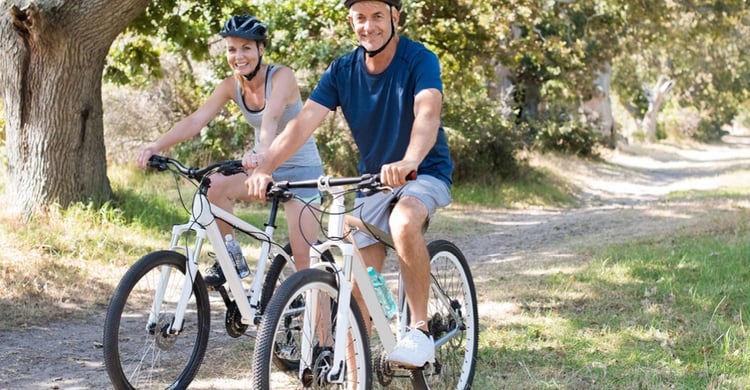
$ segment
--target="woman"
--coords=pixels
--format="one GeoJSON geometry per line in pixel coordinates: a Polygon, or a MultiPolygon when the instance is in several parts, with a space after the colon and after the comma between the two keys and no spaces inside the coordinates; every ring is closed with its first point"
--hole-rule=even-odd
{"type": "MultiPolygon", "coordinates": [[[[220,82],[206,102],[197,110],[182,120],[156,141],[142,149],[137,158],[137,165],[144,169],[153,154],[193,137],[214,118],[228,101],[233,100],[240,108],[246,120],[255,130],[254,148],[243,155],[242,162],[246,170],[254,169],[260,163],[274,138],[303,107],[296,79],[291,69],[287,67],[261,63],[267,41],[267,27],[253,16],[239,15],[229,19],[219,33],[225,40],[227,60],[234,74],[220,82]]],[[[309,264],[309,243],[316,240],[319,226],[313,212],[300,201],[296,199],[284,203],[292,249],[298,269],[307,268],[309,264]]],[[[315,179],[323,173],[321,161],[314,140],[310,137],[299,151],[272,173],[274,181],[315,179]]],[[[245,185],[246,174],[228,176],[214,175],[208,195],[210,201],[220,207],[231,212],[235,200],[251,200],[245,185]]],[[[214,264],[203,277],[208,285],[218,287],[226,281],[218,264],[214,264]]],[[[294,189],[294,193],[304,201],[314,200],[318,195],[317,189],[294,189]]],[[[232,227],[220,220],[219,227],[223,235],[232,234],[232,227]]]]}

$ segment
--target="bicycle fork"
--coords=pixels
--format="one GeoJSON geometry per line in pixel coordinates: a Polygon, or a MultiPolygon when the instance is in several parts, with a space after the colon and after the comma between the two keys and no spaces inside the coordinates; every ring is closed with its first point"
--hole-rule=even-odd
{"type": "MultiPolygon", "coordinates": [[[[184,250],[188,260],[186,265],[185,278],[180,298],[175,310],[173,319],[168,329],[166,329],[167,334],[175,334],[181,331],[188,302],[192,293],[193,284],[197,275],[197,261],[196,254],[200,252],[201,248],[206,236],[205,230],[193,228],[194,223],[188,223],[173,226],[172,237],[170,249],[174,250],[179,249],[184,250]],[[179,246],[179,240],[182,235],[189,230],[196,231],[196,238],[195,243],[192,249],[186,246],[179,246]]],[[[162,267],[161,276],[156,291],[149,318],[148,324],[156,324],[158,320],[157,313],[161,313],[161,307],[171,274],[172,268],[166,265],[162,267]]]]}

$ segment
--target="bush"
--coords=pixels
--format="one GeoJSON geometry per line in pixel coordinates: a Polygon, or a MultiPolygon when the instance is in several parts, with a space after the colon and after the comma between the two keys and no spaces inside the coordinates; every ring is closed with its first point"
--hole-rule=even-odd
{"type": "Polygon", "coordinates": [[[347,176],[353,176],[357,174],[356,164],[359,159],[359,153],[347,126],[340,117],[339,111],[335,111],[337,113],[329,115],[329,119],[320,127],[315,131],[315,140],[324,166],[325,174],[347,176]]]}
{"type": "Polygon", "coordinates": [[[722,136],[723,136],[729,133],[721,128],[725,122],[721,121],[712,120],[709,116],[709,118],[702,118],[698,124],[697,130],[693,136],[695,139],[701,142],[714,142],[720,140],[722,136]]]}
{"type": "Polygon", "coordinates": [[[455,182],[470,183],[485,182],[488,177],[510,178],[517,177],[519,172],[519,166],[516,156],[516,152],[522,145],[519,128],[499,113],[493,102],[486,98],[479,97],[445,102],[443,113],[443,122],[448,138],[451,155],[455,165],[453,178],[455,182]]]}
{"type": "Polygon", "coordinates": [[[530,124],[534,135],[534,145],[544,151],[557,151],[582,157],[594,157],[596,154],[595,147],[599,142],[599,132],[595,123],[588,121],[584,115],[574,118],[562,114],[557,116],[554,121],[552,118],[544,119],[530,124]]]}

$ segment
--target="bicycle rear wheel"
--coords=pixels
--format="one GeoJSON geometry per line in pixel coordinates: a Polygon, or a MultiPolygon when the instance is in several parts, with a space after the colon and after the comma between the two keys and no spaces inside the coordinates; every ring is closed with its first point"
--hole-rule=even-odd
{"type": "Polygon", "coordinates": [[[435,240],[428,245],[431,262],[431,288],[428,302],[429,330],[436,342],[436,363],[423,370],[410,371],[414,389],[453,389],[462,390],[471,388],[473,380],[478,350],[478,314],[475,288],[468,263],[460,250],[451,242],[444,240],[435,240]]]}
{"type": "Polygon", "coordinates": [[[157,251],[144,256],[129,269],[116,288],[107,311],[104,326],[103,347],[106,370],[115,389],[185,389],[190,384],[202,362],[207,346],[210,324],[209,302],[206,287],[199,273],[193,284],[192,294],[185,315],[182,331],[177,334],[167,334],[167,330],[174,319],[174,310],[184,287],[186,256],[173,251],[157,251]],[[156,322],[148,322],[159,283],[163,278],[166,287],[156,322]]]}
{"type": "Polygon", "coordinates": [[[271,389],[369,389],[371,385],[371,373],[369,344],[362,314],[355,302],[351,301],[348,320],[349,326],[347,333],[350,356],[347,362],[345,383],[341,385],[327,382],[326,377],[331,368],[333,354],[331,349],[326,347],[333,346],[337,321],[335,317],[338,303],[338,291],[335,275],[319,269],[305,269],[297,272],[284,282],[272,296],[258,331],[253,356],[254,375],[252,388],[260,390],[271,389]],[[306,321],[312,321],[312,327],[318,327],[310,332],[309,345],[314,346],[310,360],[300,358],[306,355],[302,349],[303,326],[306,321]],[[279,366],[273,361],[281,356],[286,360],[296,360],[302,369],[279,366]],[[315,319],[307,318],[310,308],[305,305],[314,305],[318,314],[315,319]],[[311,303],[313,296],[317,303],[311,303]]]}
{"type": "MultiPolygon", "coordinates": [[[[291,264],[282,254],[277,254],[270,263],[264,281],[260,301],[261,315],[265,310],[271,297],[280,284],[294,273],[296,272],[296,266],[292,260],[291,264]]],[[[291,246],[287,243],[283,248],[284,252],[291,257],[292,253],[291,246]]]]}

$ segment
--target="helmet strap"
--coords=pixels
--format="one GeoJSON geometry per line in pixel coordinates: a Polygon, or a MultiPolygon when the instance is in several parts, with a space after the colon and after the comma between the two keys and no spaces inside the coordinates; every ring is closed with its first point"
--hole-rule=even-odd
{"type": "Polygon", "coordinates": [[[256,76],[259,71],[261,66],[262,56],[260,56],[258,62],[258,63],[255,68],[251,73],[242,76],[248,81],[250,81],[256,76]]]}
{"type": "MultiPolygon", "coordinates": [[[[369,51],[363,47],[368,57],[372,57],[371,58],[380,53],[386,48],[391,41],[395,35],[395,25],[394,25],[392,17],[391,18],[391,33],[387,41],[379,48],[375,50],[371,51],[369,51]]],[[[389,9],[393,9],[391,5],[389,5],[389,9]]]]}
{"type": "MultiPolygon", "coordinates": [[[[243,76],[247,81],[251,81],[257,74],[261,68],[262,60],[263,55],[259,53],[258,60],[258,62],[255,68],[252,72],[248,74],[243,76]]],[[[259,49],[259,44],[257,44],[257,48],[259,49]]]]}

